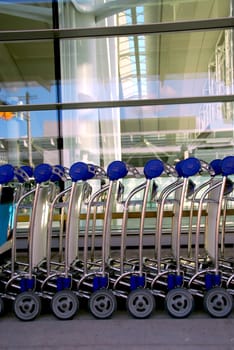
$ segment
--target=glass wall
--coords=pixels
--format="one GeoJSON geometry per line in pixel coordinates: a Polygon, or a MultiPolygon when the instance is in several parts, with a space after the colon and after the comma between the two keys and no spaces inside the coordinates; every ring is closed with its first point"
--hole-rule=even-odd
{"type": "Polygon", "coordinates": [[[230,0],[175,0],[136,1],[118,0],[90,0],[85,1],[81,0],[63,0],[60,2],[61,16],[61,27],[65,28],[90,27],[102,26],[103,27],[141,24],[164,23],[169,22],[190,21],[195,20],[227,17],[231,16],[231,11],[230,0]]]}
{"type": "Polygon", "coordinates": [[[83,109],[79,111],[75,110],[64,112],[64,146],[65,158],[67,166],[78,159],[99,164],[107,164],[115,159],[121,159],[142,170],[146,161],[152,158],[158,158],[173,165],[178,160],[192,155],[208,162],[215,158],[222,158],[233,153],[234,141],[234,130],[233,119],[226,120],[225,115],[230,103],[218,103],[205,103],[146,106],[136,107],[120,107],[100,109],[83,109]]]}
{"type": "Polygon", "coordinates": [[[118,38],[101,38],[62,40],[61,47],[63,61],[62,80],[63,94],[63,102],[82,102],[138,99],[157,99],[220,95],[229,95],[234,93],[233,76],[233,52],[229,46],[233,41],[233,30],[211,30],[209,31],[201,31],[152,35],[122,36],[118,38]]]}
{"type": "Polygon", "coordinates": [[[78,160],[91,161],[106,167],[113,159],[123,159],[141,169],[149,158],[156,157],[172,163],[191,154],[210,162],[212,157],[222,157],[233,153],[233,103],[234,99],[233,68],[233,0],[205,0],[119,1],[39,0],[35,1],[7,0],[0,3],[0,140],[1,162],[9,161],[18,165],[27,163],[36,164],[43,161],[54,163],[60,162],[67,166],[78,160]],[[20,144],[29,144],[28,150],[20,144]]]}
{"type": "Polygon", "coordinates": [[[19,30],[33,30],[46,29],[53,28],[52,5],[52,0],[5,0],[0,2],[0,31],[19,30]]]}
{"type": "Polygon", "coordinates": [[[43,162],[47,162],[53,164],[59,164],[58,137],[58,126],[57,113],[54,111],[33,111],[31,112],[27,111],[25,112],[14,112],[11,118],[7,119],[4,115],[0,118],[0,164],[8,163],[8,162],[14,165],[27,165],[34,166],[43,162]]]}

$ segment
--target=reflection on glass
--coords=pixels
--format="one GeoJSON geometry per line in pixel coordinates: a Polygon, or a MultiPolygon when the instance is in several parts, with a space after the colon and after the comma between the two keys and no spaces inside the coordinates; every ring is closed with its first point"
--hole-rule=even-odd
{"type": "Polygon", "coordinates": [[[0,31],[15,30],[23,30],[44,29],[48,29],[52,28],[52,0],[5,0],[0,2],[0,31]]]}
{"type": "Polygon", "coordinates": [[[0,88],[0,100],[6,103],[13,104],[26,103],[25,98],[26,91],[30,90],[30,99],[28,102],[31,104],[48,103],[52,103],[56,101],[55,86],[54,60],[53,41],[38,41],[34,42],[22,42],[0,43],[0,73],[1,77],[0,88]]]}
{"type": "Polygon", "coordinates": [[[179,0],[175,1],[171,0],[154,1],[148,0],[143,1],[121,0],[98,1],[68,0],[63,0],[59,2],[60,6],[60,26],[64,28],[87,27],[103,26],[103,27],[123,25],[160,23],[165,22],[174,22],[184,20],[196,20],[231,16],[231,4],[230,0],[188,0],[190,1],[179,0]]]}
{"type": "Polygon", "coordinates": [[[78,160],[100,164],[106,166],[115,159],[121,159],[139,168],[143,167],[147,160],[151,158],[158,158],[173,165],[176,160],[185,158],[189,156],[195,156],[208,162],[215,158],[222,158],[233,153],[234,148],[233,119],[226,119],[226,110],[231,107],[229,103],[201,103],[199,104],[150,106],[103,109],[99,109],[64,111],[63,116],[64,158],[67,166],[78,160]]]}
{"type": "Polygon", "coordinates": [[[27,165],[34,166],[43,162],[46,162],[52,164],[58,164],[59,160],[58,147],[57,143],[58,135],[58,130],[57,115],[56,111],[48,111],[44,112],[40,111],[41,112],[25,112],[15,113],[14,117],[10,119],[4,119],[0,117],[0,164],[9,163],[16,166],[27,165]]]}
{"type": "Polygon", "coordinates": [[[134,99],[192,97],[196,96],[233,94],[234,90],[233,77],[233,30],[218,30],[155,35],[146,35],[115,38],[95,39],[63,40],[61,44],[62,58],[63,102],[81,101],[92,101],[134,99]]]}

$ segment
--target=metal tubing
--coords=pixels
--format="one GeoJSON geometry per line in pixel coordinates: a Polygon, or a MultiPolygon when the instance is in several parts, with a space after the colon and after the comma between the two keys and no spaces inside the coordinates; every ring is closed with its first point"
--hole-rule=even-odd
{"type": "Polygon", "coordinates": [[[20,198],[16,204],[14,217],[13,226],[12,240],[11,257],[11,276],[13,276],[15,271],[16,250],[16,234],[17,228],[18,214],[20,207],[20,206],[24,199],[32,194],[35,194],[36,189],[34,187],[34,189],[25,194],[20,198]]]}
{"type": "MultiPolygon", "coordinates": [[[[130,202],[133,196],[142,190],[145,189],[146,185],[146,182],[144,182],[131,191],[125,201],[123,207],[123,215],[121,231],[121,239],[120,258],[120,274],[122,275],[124,272],[124,262],[126,258],[126,241],[127,229],[128,211],[130,202]]],[[[143,208],[142,210],[142,215],[143,213],[143,208]]]]}
{"type": "Polygon", "coordinates": [[[159,274],[161,271],[161,243],[162,229],[163,217],[164,207],[167,199],[169,195],[182,186],[183,186],[183,182],[179,179],[170,185],[161,192],[161,194],[160,198],[158,202],[157,219],[155,237],[155,253],[157,261],[158,271],[159,274]]]}
{"type": "Polygon", "coordinates": [[[108,184],[93,194],[91,197],[87,207],[86,218],[85,230],[84,235],[84,274],[86,275],[88,271],[88,266],[87,268],[88,260],[88,245],[89,231],[89,227],[91,216],[91,210],[93,205],[95,205],[95,203],[96,199],[100,198],[101,194],[103,194],[108,191],[109,187],[109,184],[108,184]]]}
{"type": "MultiPolygon", "coordinates": [[[[70,187],[59,193],[53,200],[50,207],[49,219],[48,222],[49,222],[47,234],[47,258],[46,256],[47,264],[47,276],[49,276],[51,272],[51,248],[52,232],[53,214],[53,209],[55,208],[56,204],[61,197],[67,194],[71,191],[71,185],[70,187]]],[[[65,207],[65,202],[64,205],[65,207]]],[[[60,238],[61,241],[61,236],[60,238]]],[[[60,234],[61,235],[61,231],[60,234]]],[[[60,248],[61,250],[61,247],[60,248]]]]}
{"type": "Polygon", "coordinates": [[[102,247],[102,273],[103,277],[105,277],[105,273],[108,257],[109,259],[110,243],[111,227],[112,213],[112,209],[114,198],[114,194],[116,193],[117,181],[113,181],[111,180],[109,184],[109,191],[108,189],[106,204],[104,218],[103,226],[102,247]]]}
{"type": "Polygon", "coordinates": [[[201,197],[200,197],[198,209],[197,220],[196,224],[195,241],[195,274],[198,272],[199,268],[199,251],[200,233],[201,219],[203,206],[206,196],[214,189],[218,188],[222,183],[222,180],[219,181],[213,184],[211,182],[211,186],[204,191],[201,197]]]}

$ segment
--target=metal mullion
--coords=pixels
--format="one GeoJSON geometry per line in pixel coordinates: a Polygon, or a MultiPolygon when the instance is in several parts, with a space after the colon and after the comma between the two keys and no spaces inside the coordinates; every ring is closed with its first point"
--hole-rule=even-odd
{"type": "Polygon", "coordinates": [[[85,102],[58,103],[45,104],[17,105],[0,105],[0,108],[2,112],[8,111],[9,112],[34,111],[64,110],[81,109],[113,108],[128,107],[162,105],[194,104],[201,103],[205,103],[234,102],[234,94],[230,95],[204,96],[173,98],[150,99],[124,100],[103,101],[85,102]]]}
{"type": "Polygon", "coordinates": [[[227,18],[223,18],[202,20],[190,21],[173,22],[137,25],[128,25],[124,26],[77,28],[69,29],[53,29],[13,31],[0,31],[0,42],[35,40],[69,39],[82,38],[90,38],[109,37],[116,36],[114,37],[135,35],[158,34],[189,31],[213,30],[233,28],[234,26],[234,17],[229,17],[227,18]]]}

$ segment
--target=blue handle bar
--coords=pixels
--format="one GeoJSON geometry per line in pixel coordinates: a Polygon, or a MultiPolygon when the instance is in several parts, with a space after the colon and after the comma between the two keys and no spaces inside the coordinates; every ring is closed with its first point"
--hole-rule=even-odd
{"type": "Polygon", "coordinates": [[[107,171],[107,175],[109,179],[109,180],[114,181],[123,178],[127,175],[128,171],[127,164],[121,161],[114,161],[108,165],[107,171]]]}
{"type": "Polygon", "coordinates": [[[201,164],[199,160],[198,159],[194,157],[191,157],[180,161],[176,164],[175,168],[179,177],[187,178],[191,176],[195,175],[199,172],[201,168],[201,164]]]}
{"type": "Polygon", "coordinates": [[[220,159],[215,159],[211,161],[209,165],[210,165],[210,167],[214,172],[213,176],[222,174],[222,160],[220,159]]]}
{"type": "Polygon", "coordinates": [[[223,176],[234,175],[234,156],[228,156],[226,157],[222,160],[221,168],[222,170],[222,174],[223,176]]]}
{"type": "Polygon", "coordinates": [[[0,184],[4,184],[9,182],[13,180],[14,178],[14,167],[10,164],[5,164],[0,166],[0,184]]]}
{"type": "Polygon", "coordinates": [[[144,167],[144,174],[147,180],[148,179],[152,179],[158,177],[163,173],[164,169],[164,165],[162,161],[158,159],[154,159],[147,161],[147,162],[144,167]]]}
{"type": "Polygon", "coordinates": [[[46,163],[42,163],[42,164],[37,165],[34,170],[34,176],[36,183],[40,183],[39,184],[43,182],[49,181],[52,175],[52,166],[46,163]]]}
{"type": "Polygon", "coordinates": [[[96,170],[95,165],[89,164],[87,164],[83,162],[76,162],[70,167],[69,174],[73,182],[81,181],[85,181],[91,179],[95,176],[96,173],[95,168],[96,170]]]}

